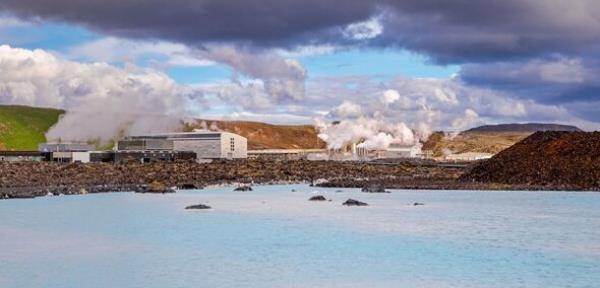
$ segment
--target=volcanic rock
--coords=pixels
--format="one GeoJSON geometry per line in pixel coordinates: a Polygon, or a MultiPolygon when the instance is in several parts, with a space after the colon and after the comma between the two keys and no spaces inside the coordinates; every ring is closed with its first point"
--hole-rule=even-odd
{"type": "Polygon", "coordinates": [[[349,199],[343,203],[343,205],[348,206],[368,206],[368,204],[367,203],[352,199],[349,199]]]}
{"type": "Polygon", "coordinates": [[[465,182],[477,182],[527,185],[568,189],[595,190],[600,190],[600,132],[537,132],[486,161],[481,162],[459,179],[465,182]]]}
{"type": "Polygon", "coordinates": [[[135,192],[144,193],[174,193],[175,191],[171,188],[164,184],[163,182],[155,180],[148,185],[146,186],[140,186],[140,190],[135,192]]]}
{"type": "Polygon", "coordinates": [[[243,191],[241,192],[253,191],[252,187],[250,186],[244,185],[246,186],[240,186],[235,188],[234,191],[243,191]]]}
{"type": "Polygon", "coordinates": [[[309,201],[325,201],[327,200],[324,196],[320,195],[315,195],[317,196],[313,196],[309,198],[309,201]]]}
{"type": "Polygon", "coordinates": [[[199,186],[195,184],[191,183],[186,183],[178,186],[179,189],[183,190],[187,190],[202,189],[202,186],[199,186]]]}
{"type": "Polygon", "coordinates": [[[385,190],[385,186],[382,184],[370,184],[363,186],[361,190],[362,192],[375,193],[389,193],[389,192],[385,190]]]}
{"type": "Polygon", "coordinates": [[[204,204],[199,204],[195,205],[191,205],[184,208],[186,209],[211,209],[213,208],[209,206],[204,204]]]}

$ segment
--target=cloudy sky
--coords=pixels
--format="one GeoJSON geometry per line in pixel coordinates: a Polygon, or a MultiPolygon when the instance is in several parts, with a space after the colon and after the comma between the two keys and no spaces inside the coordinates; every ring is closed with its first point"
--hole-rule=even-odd
{"type": "Polygon", "coordinates": [[[108,134],[124,122],[139,126],[160,124],[167,128],[171,117],[190,117],[244,119],[283,123],[317,123],[343,119],[382,119],[391,123],[404,123],[413,130],[425,125],[430,129],[460,130],[481,124],[516,122],[546,122],[572,124],[588,130],[600,130],[600,0],[505,0],[501,1],[441,0],[168,0],[0,0],[0,103],[66,108],[73,113],[62,123],[66,128],[80,125],[83,118],[106,128],[108,134]],[[134,115],[119,119],[112,127],[103,115],[134,115]]]}

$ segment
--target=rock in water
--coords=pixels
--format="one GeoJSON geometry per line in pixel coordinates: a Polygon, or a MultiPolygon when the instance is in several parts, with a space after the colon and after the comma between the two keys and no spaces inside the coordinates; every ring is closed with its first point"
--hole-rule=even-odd
{"type": "Polygon", "coordinates": [[[245,186],[240,186],[234,189],[234,191],[240,191],[244,192],[249,191],[253,191],[252,187],[247,185],[245,186]]]}
{"type": "Polygon", "coordinates": [[[312,196],[310,199],[309,197],[309,201],[324,201],[328,200],[323,196],[321,195],[317,195],[316,196],[312,196]]]}
{"type": "Polygon", "coordinates": [[[368,204],[367,203],[352,199],[349,199],[343,203],[343,205],[348,206],[368,206],[368,204]]]}
{"type": "Polygon", "coordinates": [[[186,190],[202,189],[202,186],[197,185],[193,183],[186,183],[179,185],[179,189],[186,190]]]}
{"type": "Polygon", "coordinates": [[[172,193],[176,192],[174,190],[163,183],[159,181],[155,180],[144,188],[144,186],[139,187],[139,189],[135,192],[144,193],[172,193]]]}
{"type": "Polygon", "coordinates": [[[363,187],[361,191],[363,192],[374,193],[389,193],[389,192],[385,190],[385,186],[382,184],[369,184],[364,186],[363,187]]]}
{"type": "Polygon", "coordinates": [[[204,204],[198,204],[196,205],[191,205],[184,208],[186,209],[213,209],[209,206],[204,204]]]}

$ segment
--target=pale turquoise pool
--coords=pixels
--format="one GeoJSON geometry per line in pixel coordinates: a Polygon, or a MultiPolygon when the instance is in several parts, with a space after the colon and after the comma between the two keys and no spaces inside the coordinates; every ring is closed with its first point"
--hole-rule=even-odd
{"type": "Polygon", "coordinates": [[[0,201],[0,287],[366,287],[600,287],[600,193],[531,192],[398,191],[388,194],[364,194],[355,189],[326,189],[297,185],[281,186],[257,186],[253,192],[233,192],[230,187],[181,192],[168,195],[155,195],[126,193],[49,197],[33,199],[0,201]],[[370,207],[344,207],[340,204],[349,197],[370,203],[370,207]],[[206,203],[216,208],[211,211],[185,211],[185,205],[206,203]],[[331,202],[314,203],[306,200],[317,192],[331,198],[331,202]],[[424,202],[426,206],[411,206],[412,202],[424,202]]]}

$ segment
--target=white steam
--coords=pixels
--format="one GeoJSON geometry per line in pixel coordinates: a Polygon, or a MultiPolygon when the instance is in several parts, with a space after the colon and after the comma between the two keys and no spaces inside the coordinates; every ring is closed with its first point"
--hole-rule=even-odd
{"type": "Polygon", "coordinates": [[[340,149],[352,144],[358,144],[357,147],[375,150],[388,148],[391,144],[410,145],[415,145],[420,140],[410,128],[404,123],[390,123],[382,119],[376,119],[361,117],[356,119],[349,119],[343,120],[338,123],[327,123],[321,119],[316,119],[315,124],[319,132],[318,137],[327,143],[328,149],[340,149]]]}
{"type": "MultiPolygon", "coordinates": [[[[450,88],[443,89],[436,87],[432,87],[429,94],[422,95],[418,94],[414,97],[415,93],[408,89],[405,94],[414,96],[410,98],[394,89],[387,89],[379,93],[378,101],[366,102],[362,105],[345,100],[327,115],[331,119],[320,118],[315,120],[315,125],[319,132],[319,137],[326,142],[329,149],[340,149],[356,143],[358,148],[366,148],[372,150],[383,150],[388,148],[392,145],[403,145],[407,146],[416,145],[420,142],[426,141],[433,131],[432,127],[438,127],[441,120],[442,111],[435,107],[440,106],[444,107],[456,105],[458,97],[450,88]]],[[[473,109],[466,109],[464,113],[446,122],[455,129],[465,129],[477,123],[479,118],[478,114],[473,109]]]]}
{"type": "Polygon", "coordinates": [[[53,55],[41,50],[16,49],[5,45],[0,47],[0,86],[0,102],[14,104],[63,108],[67,111],[57,124],[48,131],[47,138],[51,141],[61,140],[66,141],[81,141],[98,140],[104,143],[122,134],[148,133],[176,129],[185,107],[182,100],[186,94],[191,92],[178,85],[166,75],[153,70],[135,68],[123,69],[101,63],[86,64],[58,59],[53,55]]]}

